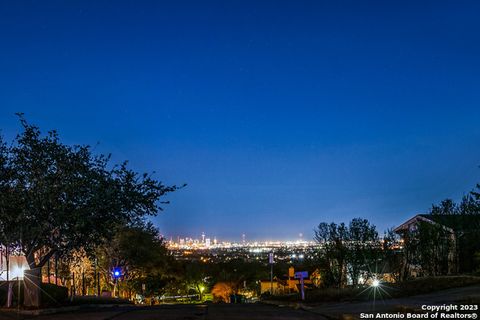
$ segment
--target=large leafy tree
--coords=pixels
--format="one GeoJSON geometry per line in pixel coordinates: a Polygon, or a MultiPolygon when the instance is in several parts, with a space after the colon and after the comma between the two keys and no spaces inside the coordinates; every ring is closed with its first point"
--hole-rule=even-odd
{"type": "Polygon", "coordinates": [[[319,258],[323,269],[325,281],[327,286],[332,285],[337,287],[341,287],[346,284],[346,275],[345,270],[348,252],[348,242],[349,236],[348,227],[343,223],[338,224],[330,223],[330,224],[323,222],[314,230],[315,234],[315,239],[321,246],[319,258]]]}
{"type": "Polygon", "coordinates": [[[158,293],[161,287],[165,286],[169,274],[168,271],[169,263],[173,258],[168,253],[164,242],[157,229],[149,222],[145,223],[139,222],[129,226],[120,226],[112,240],[99,247],[96,251],[99,265],[106,282],[112,286],[114,285],[114,280],[112,276],[112,270],[118,268],[121,274],[121,287],[126,290],[129,296],[135,292],[139,293],[145,290],[147,294],[158,293]]]}
{"type": "Polygon", "coordinates": [[[387,229],[384,234],[382,244],[382,258],[383,262],[382,267],[383,271],[389,272],[393,278],[397,282],[402,280],[402,272],[403,268],[404,254],[400,248],[401,246],[401,240],[399,235],[392,230],[394,229],[387,229]]]}
{"type": "Polygon", "coordinates": [[[347,282],[347,274],[349,275],[353,284],[357,286],[360,275],[364,274],[368,277],[378,271],[375,265],[379,257],[379,240],[375,225],[370,224],[368,220],[360,218],[356,218],[351,220],[348,226],[343,223],[338,224],[332,223],[322,223],[314,230],[315,234],[315,240],[320,244],[319,263],[323,273],[324,282],[326,286],[332,285],[338,287],[344,286],[347,282]]]}
{"type": "MultiPolygon", "coordinates": [[[[26,274],[26,283],[37,283],[41,267],[55,254],[67,254],[74,249],[83,248],[88,251],[113,236],[115,225],[129,224],[148,215],[154,215],[161,209],[159,200],[166,194],[177,189],[177,186],[166,186],[146,174],[140,175],[128,168],[126,162],[119,165],[110,165],[110,156],[92,154],[90,146],[78,145],[69,146],[61,142],[56,131],[50,131],[43,136],[38,127],[30,124],[20,114],[20,120],[23,130],[10,145],[0,142],[0,241],[9,248],[22,252],[26,257],[32,271],[26,274]]],[[[39,305],[38,294],[30,296],[28,289],[25,296],[25,304],[39,305]]]]}
{"type": "Polygon", "coordinates": [[[348,234],[349,241],[347,255],[347,270],[350,276],[353,285],[357,285],[361,275],[364,274],[368,277],[379,271],[378,261],[377,261],[379,249],[379,242],[378,233],[375,226],[369,223],[368,219],[356,218],[349,223],[348,234]]]}
{"type": "MultiPolygon", "coordinates": [[[[453,244],[455,247],[455,259],[458,263],[458,272],[472,272],[480,268],[480,266],[475,259],[475,255],[480,253],[480,189],[480,185],[477,184],[476,188],[462,198],[458,204],[448,199],[442,201],[437,205],[434,204],[430,210],[430,214],[437,214],[441,220],[449,224],[447,225],[454,230],[455,236],[455,240],[453,244]]],[[[435,246],[431,247],[431,250],[436,250],[440,243],[435,241],[435,246]]]]}

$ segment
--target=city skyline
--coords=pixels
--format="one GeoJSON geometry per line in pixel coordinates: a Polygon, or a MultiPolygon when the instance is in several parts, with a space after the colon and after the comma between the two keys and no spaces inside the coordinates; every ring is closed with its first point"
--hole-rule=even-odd
{"type": "Polygon", "coordinates": [[[178,242],[181,240],[190,240],[195,241],[201,243],[205,243],[206,240],[210,241],[213,245],[214,241],[220,243],[222,242],[237,243],[266,242],[273,241],[273,242],[278,241],[286,242],[297,241],[311,241],[314,239],[304,238],[303,233],[302,233],[288,237],[282,238],[263,237],[255,238],[249,238],[248,234],[244,233],[240,234],[236,237],[228,238],[224,237],[224,238],[219,237],[214,234],[209,234],[204,232],[200,232],[202,233],[187,235],[188,234],[179,235],[167,234],[162,234],[163,239],[167,241],[171,241],[178,242]]]}
{"type": "Polygon", "coordinates": [[[446,198],[460,200],[480,179],[479,77],[480,67],[479,1],[456,3],[348,1],[343,2],[223,1],[145,2],[141,7],[131,1],[64,2],[14,2],[0,9],[2,49],[0,53],[0,129],[9,142],[21,129],[15,112],[24,112],[27,120],[44,130],[56,129],[65,144],[90,144],[95,153],[111,154],[115,163],[126,160],[138,172],[155,172],[152,176],[168,185],[188,185],[168,195],[164,211],[151,219],[164,235],[192,235],[203,232],[225,239],[239,239],[244,232],[249,239],[290,239],[301,233],[309,240],[319,222],[347,222],[359,216],[373,222],[380,234],[446,198]]]}

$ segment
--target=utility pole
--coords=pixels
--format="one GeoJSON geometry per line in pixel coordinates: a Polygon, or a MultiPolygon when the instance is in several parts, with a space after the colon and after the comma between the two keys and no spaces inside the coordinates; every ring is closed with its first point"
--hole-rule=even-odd
{"type": "Polygon", "coordinates": [[[47,270],[48,284],[50,284],[50,258],[47,262],[47,270]]]}
{"type": "Polygon", "coordinates": [[[101,295],[100,288],[100,271],[97,271],[97,296],[100,296],[101,295]]]}
{"type": "Polygon", "coordinates": [[[271,268],[270,277],[271,283],[270,290],[270,294],[273,295],[273,272],[274,256],[272,251],[270,254],[269,252],[269,261],[271,268]]]}
{"type": "Polygon", "coordinates": [[[94,265],[94,287],[93,289],[94,295],[97,295],[97,259],[95,256],[94,265]]]}
{"type": "Polygon", "coordinates": [[[8,248],[8,246],[5,247],[6,264],[6,279],[7,283],[9,280],[9,273],[10,269],[9,262],[9,253],[10,255],[8,248]]]}
{"type": "Polygon", "coordinates": [[[58,253],[55,253],[54,267],[55,271],[55,285],[58,285],[58,253]]]}

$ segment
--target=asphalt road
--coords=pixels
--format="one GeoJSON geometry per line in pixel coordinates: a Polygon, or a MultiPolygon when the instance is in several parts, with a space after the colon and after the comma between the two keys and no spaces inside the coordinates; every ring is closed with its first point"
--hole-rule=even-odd
{"type": "Polygon", "coordinates": [[[358,318],[361,312],[396,312],[402,310],[402,308],[419,309],[421,305],[439,305],[453,303],[470,299],[480,300],[480,285],[449,289],[428,294],[396,299],[378,300],[374,306],[371,302],[349,303],[329,303],[305,306],[310,311],[262,304],[237,304],[183,305],[166,305],[150,307],[138,306],[107,307],[74,312],[37,316],[18,316],[13,312],[0,312],[0,320],[128,320],[236,320],[265,320],[276,319],[281,320],[338,318],[342,315],[350,315],[354,318],[358,318]]]}
{"type": "Polygon", "coordinates": [[[405,309],[421,310],[422,305],[434,305],[436,306],[444,304],[457,304],[461,301],[472,299],[477,302],[480,298],[480,284],[471,286],[455,288],[419,295],[409,297],[390,299],[378,299],[375,303],[371,302],[347,303],[327,303],[316,306],[309,306],[310,311],[329,317],[337,318],[340,315],[350,315],[356,318],[361,312],[400,312],[405,309]]]}
{"type": "Polygon", "coordinates": [[[0,320],[10,320],[14,319],[51,320],[258,320],[288,320],[305,319],[309,320],[318,319],[326,319],[320,315],[306,311],[261,304],[212,304],[210,305],[166,305],[150,307],[125,307],[105,308],[91,311],[46,315],[34,317],[25,317],[16,318],[14,314],[0,316],[0,320]]]}

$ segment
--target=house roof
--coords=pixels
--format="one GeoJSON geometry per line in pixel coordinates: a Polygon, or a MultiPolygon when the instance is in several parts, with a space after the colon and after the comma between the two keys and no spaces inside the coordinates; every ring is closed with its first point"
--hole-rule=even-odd
{"type": "Polygon", "coordinates": [[[442,225],[457,231],[471,229],[480,229],[480,215],[453,214],[449,215],[441,215],[425,214],[421,214],[421,216],[442,225]]]}
{"type": "Polygon", "coordinates": [[[445,215],[423,214],[418,214],[405,222],[394,229],[395,232],[399,232],[408,228],[408,226],[414,223],[421,221],[433,223],[441,225],[447,228],[452,232],[456,231],[469,230],[480,230],[480,215],[471,215],[459,214],[445,215]]]}

